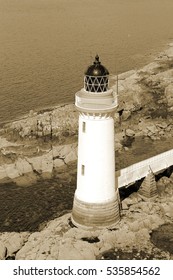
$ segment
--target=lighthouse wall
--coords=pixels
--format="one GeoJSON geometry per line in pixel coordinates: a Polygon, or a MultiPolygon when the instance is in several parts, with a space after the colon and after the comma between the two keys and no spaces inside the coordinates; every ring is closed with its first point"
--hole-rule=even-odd
{"type": "Polygon", "coordinates": [[[79,132],[78,155],[78,167],[76,196],[79,200],[84,201],[90,203],[100,203],[108,201],[114,199],[116,194],[115,191],[115,163],[114,140],[114,121],[112,117],[105,117],[104,115],[100,117],[96,117],[84,115],[79,115],[79,132]]]}

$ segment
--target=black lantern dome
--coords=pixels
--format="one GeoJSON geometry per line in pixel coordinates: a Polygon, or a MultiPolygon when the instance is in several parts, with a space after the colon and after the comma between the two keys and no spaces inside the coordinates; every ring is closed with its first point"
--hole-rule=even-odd
{"type": "Polygon", "coordinates": [[[99,60],[99,56],[97,54],[96,56],[93,65],[89,66],[85,73],[84,83],[84,87],[86,91],[93,92],[104,92],[108,90],[108,79],[109,73],[107,69],[103,66],[99,60]]]}

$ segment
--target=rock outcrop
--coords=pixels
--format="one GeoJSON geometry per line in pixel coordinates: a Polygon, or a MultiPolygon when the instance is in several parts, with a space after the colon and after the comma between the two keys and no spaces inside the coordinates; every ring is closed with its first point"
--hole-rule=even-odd
{"type": "MultiPolygon", "coordinates": [[[[122,217],[120,222],[114,230],[110,230],[106,229],[94,231],[88,231],[71,227],[70,220],[71,214],[67,214],[61,217],[48,222],[42,231],[30,234],[28,233],[6,233],[0,236],[1,248],[0,255],[2,259],[8,256],[15,255],[15,259],[19,260],[24,259],[29,260],[40,259],[45,260],[56,259],[61,260],[70,259],[93,260],[99,258],[107,251],[112,249],[116,250],[121,249],[131,251],[135,248],[137,250],[143,250],[152,251],[154,247],[150,240],[150,233],[161,225],[167,223],[172,223],[173,221],[172,211],[173,203],[173,181],[171,177],[167,179],[167,185],[162,189],[158,188],[159,196],[153,201],[144,201],[137,192],[130,195],[130,196],[122,201],[122,217]]],[[[173,257],[169,252],[160,252],[163,259],[173,259],[173,257]]],[[[158,187],[163,179],[162,180],[157,182],[158,187]]]]}
{"type": "Polygon", "coordinates": [[[165,89],[165,95],[168,106],[168,110],[171,112],[173,112],[173,84],[169,84],[165,89]]]}
{"type": "MultiPolygon", "coordinates": [[[[25,186],[28,178],[28,184],[34,183],[32,182],[36,180],[36,177],[50,178],[52,175],[52,171],[60,167],[68,164],[73,161],[77,160],[77,143],[72,143],[72,144],[53,146],[48,150],[44,151],[44,153],[40,155],[38,151],[38,156],[30,157],[26,156],[22,151],[21,147],[20,155],[14,159],[10,158],[11,163],[6,163],[2,162],[0,169],[0,181],[9,180],[9,179],[14,182],[21,185],[22,181],[25,186]]],[[[10,157],[12,151],[3,151],[3,153],[6,157],[10,157]]],[[[13,143],[8,142],[12,148],[13,143]]]]}

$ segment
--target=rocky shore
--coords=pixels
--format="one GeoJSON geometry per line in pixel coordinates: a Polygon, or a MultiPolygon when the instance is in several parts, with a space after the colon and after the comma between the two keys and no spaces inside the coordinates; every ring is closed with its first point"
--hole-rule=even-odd
{"type": "MultiPolygon", "coordinates": [[[[158,198],[154,201],[142,201],[138,193],[134,193],[122,201],[122,214],[121,221],[113,231],[106,230],[89,232],[71,227],[70,218],[70,213],[76,182],[77,140],[78,120],[78,114],[73,104],[68,104],[37,112],[30,111],[28,115],[11,123],[1,124],[0,133],[0,211],[0,259],[14,258],[19,259],[87,259],[132,258],[150,258],[173,259],[173,252],[168,248],[163,252],[163,246],[159,249],[155,245],[157,239],[152,232],[164,224],[169,224],[168,228],[172,229],[173,215],[173,178],[171,173],[169,178],[163,177],[157,182],[158,198]]],[[[172,140],[173,136],[173,44],[170,44],[168,49],[159,55],[154,62],[138,70],[133,70],[119,75],[118,84],[118,95],[119,105],[115,114],[115,144],[116,166],[117,170],[149,157],[173,148],[172,140]]],[[[110,80],[110,86],[116,91],[117,77],[111,75],[110,80]]],[[[168,243],[172,242],[170,236],[168,243]]]]}
{"type": "Polygon", "coordinates": [[[173,175],[169,178],[163,177],[157,182],[158,196],[154,201],[143,201],[136,191],[127,198],[122,201],[121,221],[114,230],[103,229],[105,230],[87,231],[79,229],[72,226],[70,220],[70,212],[64,215],[48,222],[44,226],[42,230],[33,233],[29,232],[8,232],[1,233],[0,240],[0,259],[41,259],[45,260],[56,259],[60,260],[71,259],[89,260],[102,259],[173,259],[173,243],[172,239],[173,223],[173,175]],[[166,231],[161,228],[166,226],[166,231]],[[160,231],[156,232],[161,225],[160,231]]]}

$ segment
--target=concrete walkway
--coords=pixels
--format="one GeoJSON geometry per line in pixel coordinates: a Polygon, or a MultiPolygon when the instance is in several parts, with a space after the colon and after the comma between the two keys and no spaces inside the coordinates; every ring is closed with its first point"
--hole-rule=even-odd
{"type": "Polygon", "coordinates": [[[116,184],[117,182],[119,188],[130,185],[134,183],[138,180],[147,176],[150,167],[154,174],[156,174],[164,170],[173,165],[173,149],[172,149],[168,151],[160,154],[156,156],[150,158],[134,164],[118,171],[116,171],[116,184]]]}

